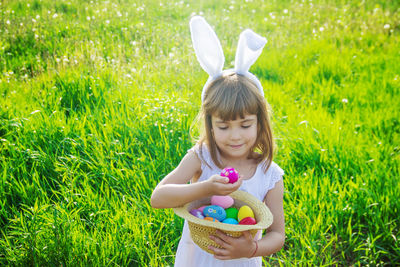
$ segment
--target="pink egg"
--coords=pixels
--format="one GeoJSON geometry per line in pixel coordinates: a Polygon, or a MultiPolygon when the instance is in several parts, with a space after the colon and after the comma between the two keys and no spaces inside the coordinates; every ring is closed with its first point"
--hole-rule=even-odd
{"type": "Polygon", "coordinates": [[[202,213],[203,211],[206,206],[206,205],[202,206],[197,209],[200,210],[202,213]]]}
{"type": "Polygon", "coordinates": [[[213,205],[217,205],[225,209],[229,208],[230,207],[234,204],[234,201],[232,197],[228,196],[218,196],[216,195],[211,197],[211,204],[213,205]]]}
{"type": "Polygon", "coordinates": [[[235,169],[231,167],[226,167],[228,168],[223,169],[220,175],[221,176],[228,177],[229,179],[229,183],[234,183],[238,180],[239,176],[239,174],[235,169]]]}

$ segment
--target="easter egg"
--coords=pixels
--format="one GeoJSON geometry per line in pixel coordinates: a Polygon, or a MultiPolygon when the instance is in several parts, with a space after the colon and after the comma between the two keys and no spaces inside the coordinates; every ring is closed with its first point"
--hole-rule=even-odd
{"type": "Polygon", "coordinates": [[[203,212],[198,209],[193,209],[189,211],[189,213],[198,218],[203,219],[204,217],[202,213],[203,212]]]}
{"type": "Polygon", "coordinates": [[[220,175],[229,178],[229,183],[234,183],[238,180],[239,176],[238,172],[233,168],[232,167],[228,167],[224,169],[223,169],[220,175]]]}
{"type": "Polygon", "coordinates": [[[216,205],[209,205],[211,206],[206,206],[203,211],[203,215],[206,217],[211,217],[217,219],[218,221],[222,221],[226,218],[226,214],[225,210],[221,207],[216,205]]]}
{"type": "Polygon", "coordinates": [[[245,205],[243,206],[239,209],[238,215],[238,219],[239,223],[243,218],[249,217],[253,217],[253,218],[255,217],[253,212],[251,208],[249,206],[245,205]]]}
{"type": "Polygon", "coordinates": [[[239,224],[242,225],[253,225],[257,223],[255,219],[252,217],[247,217],[243,218],[242,220],[240,220],[239,224]]]}
{"type": "Polygon", "coordinates": [[[238,224],[238,221],[232,218],[226,218],[226,219],[222,221],[223,223],[232,224],[238,224]]]}
{"type": "Polygon", "coordinates": [[[211,204],[213,205],[217,205],[225,209],[229,208],[230,207],[234,204],[234,201],[232,197],[228,196],[218,196],[216,195],[211,197],[211,204]]]}
{"type": "Polygon", "coordinates": [[[228,218],[232,218],[236,220],[237,220],[238,214],[238,209],[234,208],[235,207],[231,207],[229,208],[228,208],[224,211],[226,211],[226,217],[228,218]]]}
{"type": "Polygon", "coordinates": [[[197,209],[200,210],[202,213],[203,211],[206,206],[202,206],[197,209]]]}
{"type": "Polygon", "coordinates": [[[220,222],[216,219],[211,217],[204,217],[204,221],[205,220],[216,222],[220,222]]]}

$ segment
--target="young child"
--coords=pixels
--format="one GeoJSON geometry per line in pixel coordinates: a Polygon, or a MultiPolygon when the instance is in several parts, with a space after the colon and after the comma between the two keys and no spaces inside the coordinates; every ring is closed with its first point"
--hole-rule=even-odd
{"type": "Polygon", "coordinates": [[[226,195],[240,189],[252,194],[267,205],[273,214],[273,223],[267,230],[265,236],[261,237],[261,230],[257,233],[254,240],[247,230],[242,236],[236,238],[217,231],[215,236],[209,237],[223,248],[210,247],[214,255],[205,252],[192,241],[186,220],[178,247],[174,266],[261,266],[262,261],[261,257],[270,255],[282,249],[285,238],[285,228],[283,208],[283,194],[284,188],[282,179],[283,173],[282,169],[272,161],[273,153],[273,143],[267,108],[260,82],[248,70],[260,54],[267,40],[247,29],[241,34],[235,61],[235,69],[222,71],[224,58],[219,41],[213,30],[202,17],[197,16],[192,19],[190,24],[193,44],[200,64],[210,76],[202,91],[202,117],[204,121],[204,132],[199,141],[184,157],[176,169],[167,175],[156,187],[151,198],[151,203],[154,208],[171,208],[181,206],[194,200],[215,195],[226,195]],[[228,166],[233,167],[241,174],[239,180],[233,184],[229,183],[227,178],[219,175],[223,168],[228,166]]]}

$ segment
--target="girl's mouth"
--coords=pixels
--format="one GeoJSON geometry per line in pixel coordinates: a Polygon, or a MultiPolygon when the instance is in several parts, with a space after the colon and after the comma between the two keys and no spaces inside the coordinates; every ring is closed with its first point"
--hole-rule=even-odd
{"type": "Polygon", "coordinates": [[[232,149],[237,149],[241,147],[243,145],[241,144],[239,145],[230,145],[230,147],[234,148],[232,149]]]}

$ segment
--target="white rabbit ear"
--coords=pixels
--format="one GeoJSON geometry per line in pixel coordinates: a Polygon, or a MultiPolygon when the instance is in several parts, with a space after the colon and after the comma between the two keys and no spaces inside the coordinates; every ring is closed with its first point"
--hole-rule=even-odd
{"type": "Polygon", "coordinates": [[[249,69],[257,59],[260,55],[264,46],[268,42],[265,38],[255,33],[249,29],[245,29],[240,35],[238,46],[236,53],[235,62],[235,69],[236,73],[243,75],[248,72],[249,69]]]}
{"type": "Polygon", "coordinates": [[[191,36],[195,52],[198,60],[202,68],[212,77],[217,77],[222,74],[222,70],[224,63],[224,57],[221,45],[219,40],[217,36],[209,24],[205,20],[202,16],[195,16],[191,19],[190,24],[191,36]]]}

